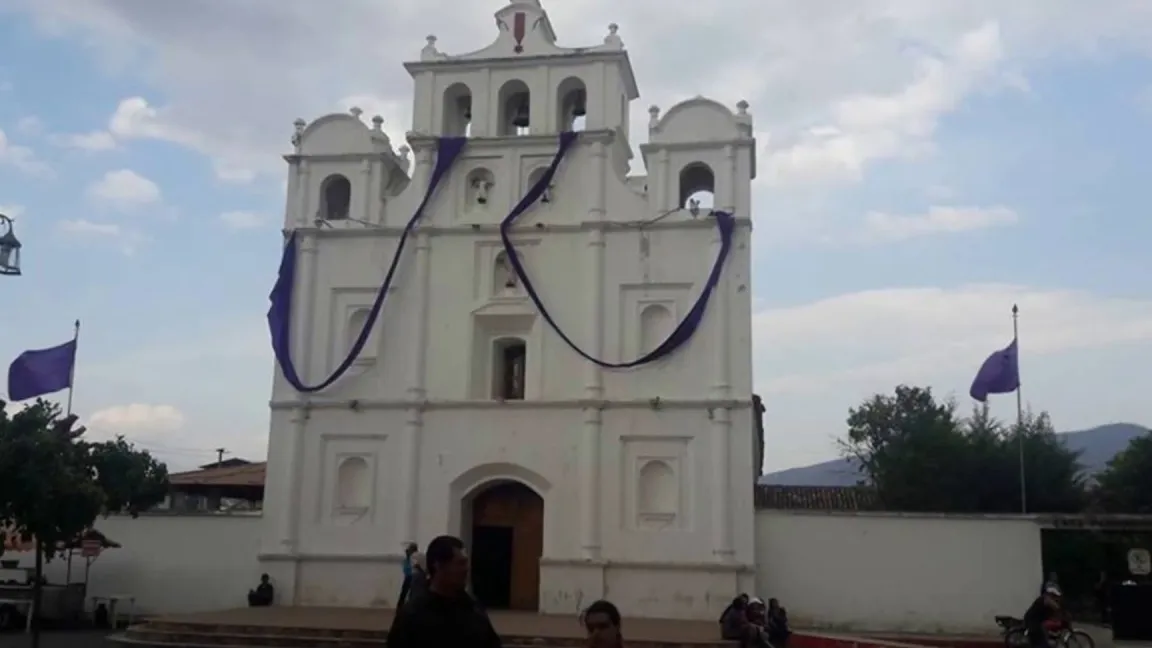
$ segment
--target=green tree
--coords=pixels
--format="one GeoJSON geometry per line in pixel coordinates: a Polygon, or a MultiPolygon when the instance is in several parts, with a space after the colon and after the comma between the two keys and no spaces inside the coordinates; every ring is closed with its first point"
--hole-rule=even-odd
{"type": "Polygon", "coordinates": [[[121,438],[107,442],[88,442],[83,437],[85,428],[76,426],[76,415],[62,416],[58,405],[40,400],[11,416],[4,402],[0,400],[0,529],[36,543],[36,596],[38,602],[43,559],[51,560],[61,547],[78,540],[100,515],[126,512],[135,515],[161,502],[168,489],[167,468],[144,451],[139,451],[121,438]]]}
{"type": "Polygon", "coordinates": [[[964,437],[960,432],[954,404],[937,402],[930,389],[900,385],[893,395],[878,394],[849,412],[847,437],[841,442],[842,451],[859,462],[864,483],[876,489],[878,497],[886,508],[910,511],[958,510],[966,507],[951,500],[950,495],[962,492],[961,478],[969,472],[958,464],[966,462],[964,437]]]}
{"type": "Polygon", "coordinates": [[[1105,469],[1097,477],[1097,496],[1105,510],[1113,513],[1152,514],[1152,430],[1142,436],[1132,439],[1127,447],[1110,461],[1105,469]]]}
{"type": "Polygon", "coordinates": [[[847,437],[840,443],[845,454],[858,460],[865,483],[873,487],[884,506],[894,510],[979,513],[1012,513],[1021,511],[1020,444],[1023,439],[1028,512],[1078,511],[1084,505],[1084,487],[1077,455],[1066,448],[1053,431],[1047,414],[1025,415],[1023,425],[1009,428],[991,416],[986,405],[976,407],[967,419],[958,418],[954,402],[938,402],[927,388],[898,386],[893,395],[877,395],[849,412],[847,437]]]}

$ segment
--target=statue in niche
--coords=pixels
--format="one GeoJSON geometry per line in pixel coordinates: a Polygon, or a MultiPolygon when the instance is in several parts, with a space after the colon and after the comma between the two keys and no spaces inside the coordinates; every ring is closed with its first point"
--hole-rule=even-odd
{"type": "Polygon", "coordinates": [[[478,206],[481,208],[485,208],[489,202],[491,196],[491,192],[495,184],[490,175],[486,173],[477,173],[472,176],[469,186],[470,194],[469,207],[478,206]]]}
{"type": "Polygon", "coordinates": [[[508,260],[507,256],[505,252],[500,252],[496,257],[494,265],[493,278],[493,291],[497,296],[506,297],[518,295],[518,283],[516,275],[508,260]]]}

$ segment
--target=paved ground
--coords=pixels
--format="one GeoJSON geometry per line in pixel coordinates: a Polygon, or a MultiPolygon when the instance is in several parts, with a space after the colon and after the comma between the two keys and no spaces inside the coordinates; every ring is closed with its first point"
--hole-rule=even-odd
{"type": "MultiPolygon", "coordinates": [[[[211,625],[259,626],[290,628],[335,628],[380,631],[387,631],[395,611],[386,609],[305,607],[268,607],[264,608],[239,608],[214,612],[173,615],[153,619],[158,623],[189,623],[211,625]]],[[[493,625],[500,635],[511,637],[534,637],[579,638],[584,636],[584,630],[575,615],[545,615],[536,613],[497,610],[489,612],[493,625]]],[[[651,641],[711,644],[718,642],[716,622],[673,619],[626,619],[626,631],[629,636],[651,641]]]]}
{"type": "MultiPolygon", "coordinates": [[[[107,648],[108,645],[104,638],[107,632],[81,631],[73,632],[54,631],[41,633],[41,648],[107,648]]],[[[23,633],[5,632],[0,634],[0,648],[28,648],[30,644],[30,636],[23,633]]]]}

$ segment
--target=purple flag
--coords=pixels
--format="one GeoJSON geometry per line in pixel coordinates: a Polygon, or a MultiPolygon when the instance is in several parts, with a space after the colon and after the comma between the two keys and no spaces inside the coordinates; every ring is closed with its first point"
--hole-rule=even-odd
{"type": "Polygon", "coordinates": [[[1020,387],[1017,341],[1013,340],[1009,346],[993,353],[985,360],[974,379],[970,389],[970,396],[980,402],[985,402],[988,395],[1011,393],[1020,387]]]}
{"type": "Polygon", "coordinates": [[[26,351],[18,356],[9,367],[8,378],[8,391],[10,400],[18,402],[49,394],[71,387],[77,345],[75,339],[53,348],[26,351]]]}

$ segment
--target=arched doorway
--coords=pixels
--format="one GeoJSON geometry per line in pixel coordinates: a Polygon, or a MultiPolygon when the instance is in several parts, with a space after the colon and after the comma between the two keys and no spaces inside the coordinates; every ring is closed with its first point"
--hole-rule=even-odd
{"type": "Polygon", "coordinates": [[[479,490],[464,503],[470,542],[472,592],[484,606],[495,609],[537,610],[539,606],[540,560],[543,548],[543,500],[535,491],[518,482],[499,482],[479,490]]]}

